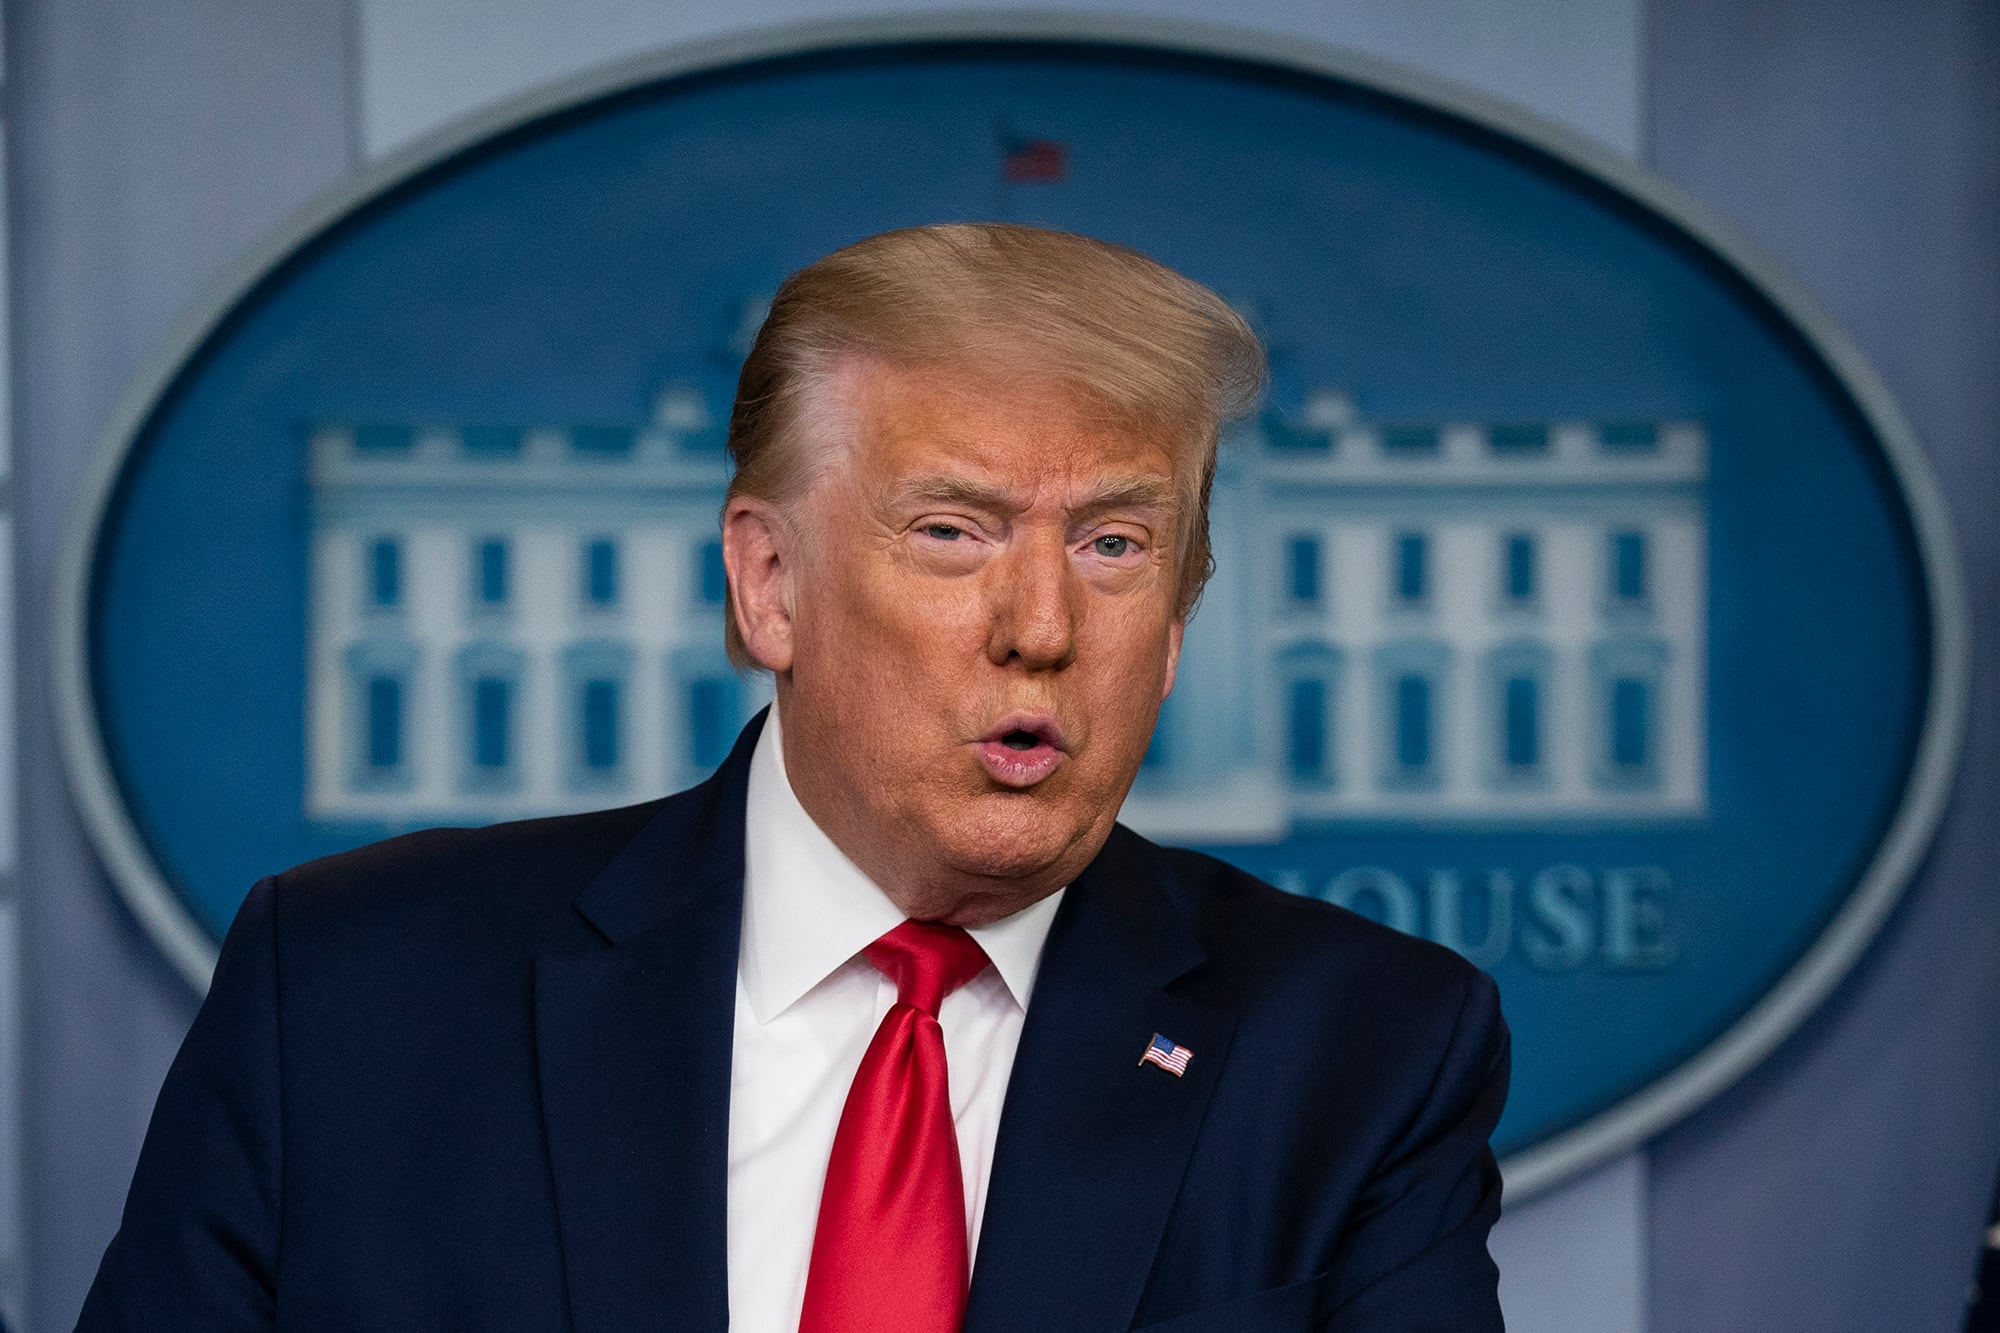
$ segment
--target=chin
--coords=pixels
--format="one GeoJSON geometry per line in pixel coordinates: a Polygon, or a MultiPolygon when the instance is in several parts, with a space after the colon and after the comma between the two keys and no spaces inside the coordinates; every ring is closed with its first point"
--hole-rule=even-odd
{"type": "Polygon", "coordinates": [[[1044,873],[1074,851],[1080,838],[1088,836],[1088,824],[1059,809],[1033,810],[1033,798],[1011,793],[981,798],[970,811],[962,808],[940,812],[932,825],[942,861],[961,873],[1002,880],[1025,879],[1044,873]]]}

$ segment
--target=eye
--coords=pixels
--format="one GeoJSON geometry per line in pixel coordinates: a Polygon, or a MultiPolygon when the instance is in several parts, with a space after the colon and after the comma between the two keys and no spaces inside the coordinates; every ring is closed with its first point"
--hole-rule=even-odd
{"type": "Polygon", "coordinates": [[[1132,539],[1124,535],[1108,534],[1094,539],[1093,545],[1097,553],[1107,558],[1116,559],[1125,556],[1132,548],[1132,539]]]}
{"type": "Polygon", "coordinates": [[[927,536],[935,540],[944,541],[954,541],[964,535],[963,530],[955,525],[943,523],[925,524],[921,531],[927,536]]]}

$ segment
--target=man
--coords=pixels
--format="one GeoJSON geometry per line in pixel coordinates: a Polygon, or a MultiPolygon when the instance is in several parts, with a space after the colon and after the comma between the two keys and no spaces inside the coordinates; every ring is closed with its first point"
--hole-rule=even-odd
{"type": "Polygon", "coordinates": [[[1255,396],[1263,361],[1249,330],[1214,294],[1130,251],[1058,232],[950,225],[888,233],[839,251],[787,280],[745,366],[730,432],[736,471],[722,517],[733,655],[774,675],[777,701],[708,783],[662,802],[590,815],[396,839],[266,879],[249,894],[155,1114],[123,1220],[83,1314],[82,1328],[740,1330],[1484,1329],[1500,1326],[1485,1238],[1500,1206],[1489,1137],[1504,1098],[1508,1049],[1492,983],[1449,952],[1271,888],[1206,857],[1157,847],[1114,825],[1172,681],[1183,629],[1209,568],[1205,512],[1220,422],[1255,396]]]}

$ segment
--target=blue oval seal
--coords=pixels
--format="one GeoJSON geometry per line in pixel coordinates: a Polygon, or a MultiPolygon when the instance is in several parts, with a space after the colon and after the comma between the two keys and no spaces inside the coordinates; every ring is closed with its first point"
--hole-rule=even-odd
{"type": "Polygon", "coordinates": [[[682,51],[531,97],[378,166],[272,239],[163,352],[108,433],[69,548],[53,675],[72,784],[115,882],[170,958],[199,986],[244,889],[261,873],[425,823],[483,821],[649,798],[702,777],[767,691],[724,661],[715,517],[726,475],[721,440],[739,360],[781,275],[852,238],[916,221],[1001,216],[1127,241],[1238,301],[1270,345],[1275,385],[1265,411],[1227,439],[1213,501],[1218,565],[1125,820],[1462,951],[1497,977],[1515,1033],[1515,1090],[1497,1139],[1515,1199],[1638,1141],[1709,1096],[1780,1041],[1849,969],[1913,872],[1949,788],[1964,705],[1966,633],[1950,540],[1923,460],[1873,375],[1798,293],[1669,187],[1571,135],[1476,97],[1352,58],[1235,34],[1103,21],[981,18],[875,22],[682,51]]]}

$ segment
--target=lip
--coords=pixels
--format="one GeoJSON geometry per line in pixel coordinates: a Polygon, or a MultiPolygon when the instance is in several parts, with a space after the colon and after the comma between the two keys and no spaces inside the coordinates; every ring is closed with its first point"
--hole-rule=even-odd
{"type": "Polygon", "coordinates": [[[1068,759],[1066,741],[1060,727],[1049,714],[1017,712],[1006,715],[973,744],[981,764],[996,782],[1013,789],[1028,789],[1042,782],[1068,759]],[[1016,749],[1003,743],[1003,738],[1016,732],[1030,733],[1037,738],[1036,744],[1026,749],[1016,749]]]}

